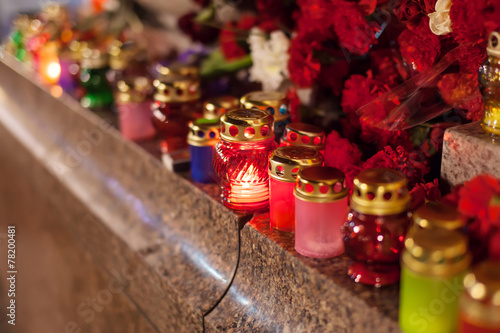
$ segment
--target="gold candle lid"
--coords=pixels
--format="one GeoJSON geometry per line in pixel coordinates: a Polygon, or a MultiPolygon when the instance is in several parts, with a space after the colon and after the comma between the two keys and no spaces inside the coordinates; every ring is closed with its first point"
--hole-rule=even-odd
{"type": "Polygon", "coordinates": [[[151,92],[150,80],[145,77],[140,76],[132,79],[126,80],[122,80],[118,81],[117,86],[118,91],[117,96],[117,102],[123,103],[134,102],[141,102],[147,99],[151,92]]]}
{"type": "Polygon", "coordinates": [[[269,112],[274,118],[275,122],[282,121],[290,117],[288,110],[288,102],[284,93],[274,92],[255,91],[249,93],[240,98],[241,107],[249,109],[251,108],[255,108],[269,112]]]}
{"type": "Polygon", "coordinates": [[[412,230],[408,235],[405,241],[405,250],[402,255],[402,261],[408,268],[417,273],[436,276],[442,276],[460,273],[470,265],[471,257],[468,251],[468,244],[466,236],[462,232],[439,229],[419,229],[417,230],[412,230]]]}
{"type": "Polygon", "coordinates": [[[136,44],[130,42],[128,43],[123,43],[118,40],[114,40],[110,45],[108,49],[109,59],[109,68],[116,70],[123,70],[133,62],[140,52],[140,51],[136,44]]]}
{"type": "Polygon", "coordinates": [[[429,229],[436,229],[457,230],[463,228],[465,225],[465,220],[461,218],[461,216],[455,207],[444,204],[432,202],[427,202],[416,210],[413,214],[413,219],[414,223],[422,228],[429,229]]]}
{"type": "Polygon", "coordinates": [[[231,141],[243,141],[248,142],[264,140],[274,137],[273,126],[273,117],[268,113],[264,111],[256,109],[237,109],[226,112],[221,118],[221,137],[226,140],[231,141]]]}
{"type": "Polygon", "coordinates": [[[335,168],[329,167],[315,166],[302,169],[299,173],[296,185],[294,188],[294,195],[302,200],[312,202],[322,203],[335,201],[343,198],[348,195],[348,189],[345,183],[345,176],[343,172],[335,168]]]}
{"type": "Polygon", "coordinates": [[[159,76],[160,81],[163,77],[170,76],[183,76],[192,79],[199,80],[200,72],[199,67],[193,65],[189,65],[181,63],[174,63],[167,66],[160,64],[156,64],[155,68],[159,76]]]}
{"type": "Polygon", "coordinates": [[[283,147],[279,147],[273,151],[269,158],[269,176],[277,180],[287,182],[295,182],[299,171],[304,168],[315,166],[322,166],[323,162],[323,156],[318,150],[306,147],[298,146],[285,146],[283,147]]]}
{"type": "Polygon", "coordinates": [[[487,260],[474,267],[471,272],[464,279],[464,284],[467,294],[473,299],[482,303],[500,307],[500,263],[487,260]]]}
{"type": "Polygon", "coordinates": [[[282,139],[282,141],[286,142],[292,145],[303,146],[309,147],[321,150],[325,149],[325,132],[320,128],[316,126],[304,123],[298,122],[294,122],[286,125],[282,139]]]}
{"type": "Polygon", "coordinates": [[[409,209],[411,198],[408,190],[406,177],[398,171],[385,168],[372,168],[360,172],[358,176],[354,179],[354,188],[350,203],[352,209],[360,213],[364,214],[384,216],[385,215],[393,215],[405,212],[409,209]]]}
{"type": "Polygon", "coordinates": [[[229,110],[238,108],[239,104],[239,100],[235,97],[231,96],[220,96],[218,97],[212,98],[208,100],[204,103],[204,118],[209,119],[217,119],[221,117],[225,113],[229,110]]]}
{"type": "Polygon", "coordinates": [[[188,134],[188,138],[187,140],[189,145],[201,147],[206,146],[212,146],[216,145],[219,141],[220,137],[220,121],[217,119],[207,119],[201,118],[189,123],[190,130],[188,134]]]}
{"type": "Polygon", "coordinates": [[[108,65],[109,58],[107,53],[102,53],[98,48],[92,48],[88,45],[84,45],[87,46],[83,48],[83,44],[80,49],[81,53],[80,64],[82,68],[87,69],[98,69],[107,67],[108,65]]]}
{"type": "Polygon", "coordinates": [[[200,98],[200,83],[198,79],[194,80],[183,76],[168,76],[160,80],[158,79],[154,80],[153,84],[156,89],[156,93],[154,95],[154,99],[159,102],[172,103],[189,102],[200,98]]]}

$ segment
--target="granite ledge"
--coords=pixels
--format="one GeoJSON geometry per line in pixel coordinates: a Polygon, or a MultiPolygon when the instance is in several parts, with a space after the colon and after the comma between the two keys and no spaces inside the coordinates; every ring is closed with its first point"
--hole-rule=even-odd
{"type": "Polygon", "coordinates": [[[471,179],[476,176],[483,173],[487,173],[500,178],[500,137],[496,137],[484,132],[481,127],[479,121],[467,124],[458,126],[447,129],[444,135],[443,150],[441,169],[441,178],[446,187],[450,188],[471,179]]]}
{"type": "Polygon", "coordinates": [[[0,73],[14,84],[0,88],[7,92],[0,101],[0,109],[10,102],[11,114],[0,113],[0,125],[25,126],[31,141],[21,142],[43,166],[38,177],[39,186],[52,192],[53,201],[69,219],[79,218],[83,223],[68,226],[92,252],[93,256],[110,272],[125,265],[138,274],[145,289],[136,284],[128,289],[129,295],[160,331],[168,331],[168,321],[176,321],[182,331],[182,323],[190,330],[267,331],[291,331],[330,330],[342,332],[373,330],[374,324],[388,332],[397,332],[398,287],[377,289],[355,284],[345,275],[348,260],[345,256],[327,260],[310,259],[297,254],[293,248],[293,235],[270,230],[267,214],[258,215],[245,225],[250,216],[237,216],[219,204],[217,187],[189,183],[188,176],[180,177],[165,170],[158,159],[135,144],[123,140],[118,132],[110,128],[102,129],[103,140],[93,151],[91,157],[86,159],[67,176],[56,174],[53,161],[64,164],[65,147],[74,147],[85,138],[81,132],[94,130],[100,123],[100,119],[67,96],[54,96],[46,89],[29,81],[27,75],[11,59],[0,62],[0,73]],[[77,189],[82,186],[96,189],[85,194],[77,189]],[[175,306],[180,306],[180,310],[193,312],[175,318],[179,313],[175,306]],[[206,269],[207,263],[219,274],[219,278],[206,269]],[[38,109],[36,115],[28,110],[38,109]]]}

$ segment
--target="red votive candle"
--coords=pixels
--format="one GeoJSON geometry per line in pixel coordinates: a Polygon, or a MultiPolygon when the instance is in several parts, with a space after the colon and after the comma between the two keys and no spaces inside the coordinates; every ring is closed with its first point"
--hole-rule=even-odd
{"type": "Polygon", "coordinates": [[[325,146],[325,132],[320,128],[316,126],[304,123],[294,122],[287,125],[286,126],[282,137],[280,141],[280,146],[303,146],[319,150],[323,155],[325,146]]]}
{"type": "Polygon", "coordinates": [[[399,264],[400,254],[404,247],[404,239],[411,220],[411,215],[408,211],[411,198],[407,186],[407,181],[404,175],[396,170],[381,168],[375,168],[362,171],[354,180],[354,189],[350,200],[351,210],[347,216],[347,220],[343,226],[343,232],[346,252],[353,260],[348,269],[348,273],[354,281],[378,287],[398,282],[400,275],[400,269],[399,264]]]}
{"type": "Polygon", "coordinates": [[[341,233],[341,228],[347,213],[347,200],[348,190],[345,184],[345,175],[339,170],[334,168],[317,166],[300,170],[294,192],[295,198],[295,248],[297,252],[305,256],[316,258],[329,258],[337,256],[344,252],[344,246],[341,233]]]}
{"type": "Polygon", "coordinates": [[[156,92],[154,95],[154,102],[151,108],[152,109],[153,123],[161,139],[161,149],[162,153],[166,153],[182,149],[187,148],[186,138],[189,132],[189,122],[202,117],[202,111],[200,99],[199,78],[190,78],[182,76],[164,76],[160,79],[154,80],[153,84],[156,88],[156,92]]]}
{"type": "Polygon", "coordinates": [[[472,272],[465,276],[464,281],[465,291],[460,299],[459,322],[459,333],[500,333],[500,262],[489,261],[485,261],[473,268],[472,272]]]}
{"type": "Polygon", "coordinates": [[[156,132],[151,120],[150,81],[145,77],[138,77],[126,81],[122,80],[117,83],[117,88],[119,92],[117,94],[116,103],[119,115],[119,121],[120,129],[124,138],[137,141],[147,139],[154,137],[156,132]]]}
{"type": "Polygon", "coordinates": [[[247,213],[265,210],[269,204],[269,187],[268,164],[269,155],[276,147],[273,130],[273,117],[265,111],[254,109],[237,109],[226,112],[221,118],[221,138],[214,151],[213,161],[215,171],[220,179],[222,192],[221,197],[225,206],[236,211],[247,213]]]}
{"type": "Polygon", "coordinates": [[[323,156],[316,150],[305,147],[286,146],[277,148],[270,156],[269,161],[270,191],[270,225],[274,228],[283,231],[292,232],[295,228],[295,200],[293,192],[298,172],[305,167],[318,166],[322,166],[323,162],[323,156]]]}

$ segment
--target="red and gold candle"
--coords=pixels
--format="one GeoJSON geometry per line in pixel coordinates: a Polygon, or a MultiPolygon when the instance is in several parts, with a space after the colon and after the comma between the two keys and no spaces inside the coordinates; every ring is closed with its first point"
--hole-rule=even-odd
{"type": "Polygon", "coordinates": [[[223,204],[229,208],[240,212],[247,213],[265,210],[269,204],[269,180],[268,171],[269,155],[276,147],[273,130],[273,117],[265,111],[254,109],[237,109],[229,111],[221,117],[221,138],[214,151],[213,163],[215,171],[220,178],[223,204]]]}
{"type": "Polygon", "coordinates": [[[270,226],[276,229],[289,232],[295,230],[295,200],[293,191],[299,171],[304,168],[314,166],[322,166],[323,162],[323,157],[319,151],[310,148],[304,147],[287,146],[278,148],[270,155],[269,162],[270,190],[270,226]]]}

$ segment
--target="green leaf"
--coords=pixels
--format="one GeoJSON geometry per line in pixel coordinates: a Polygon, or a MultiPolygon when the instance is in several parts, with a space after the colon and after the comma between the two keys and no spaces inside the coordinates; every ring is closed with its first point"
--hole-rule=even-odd
{"type": "Polygon", "coordinates": [[[198,13],[194,19],[195,22],[200,23],[206,23],[211,22],[214,17],[215,11],[212,5],[208,7],[203,9],[198,13]]]}
{"type": "Polygon", "coordinates": [[[250,55],[245,56],[231,61],[227,61],[221,51],[217,47],[201,64],[201,77],[209,77],[221,75],[229,73],[235,72],[241,69],[246,68],[252,65],[252,60],[250,55]]]}

